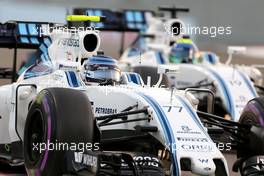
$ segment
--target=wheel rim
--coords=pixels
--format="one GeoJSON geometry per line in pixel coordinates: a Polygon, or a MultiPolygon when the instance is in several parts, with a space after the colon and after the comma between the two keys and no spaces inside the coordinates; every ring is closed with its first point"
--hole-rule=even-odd
{"type": "Polygon", "coordinates": [[[42,153],[40,150],[40,145],[44,143],[45,135],[45,133],[42,113],[41,112],[39,109],[36,109],[30,118],[30,122],[29,122],[27,138],[28,138],[28,144],[26,149],[28,154],[28,159],[29,159],[31,163],[36,163],[41,159],[42,153]]]}

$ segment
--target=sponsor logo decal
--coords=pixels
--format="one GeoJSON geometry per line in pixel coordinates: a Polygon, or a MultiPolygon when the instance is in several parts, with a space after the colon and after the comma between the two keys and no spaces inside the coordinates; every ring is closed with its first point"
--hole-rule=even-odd
{"type": "Polygon", "coordinates": [[[77,69],[78,67],[77,66],[73,66],[67,65],[59,64],[59,69],[77,69]]]}
{"type": "Polygon", "coordinates": [[[60,39],[58,42],[58,45],[66,46],[73,47],[79,47],[79,39],[67,38],[62,38],[64,39],[60,39]]]}
{"type": "Polygon", "coordinates": [[[96,107],[95,108],[95,113],[102,114],[113,114],[117,113],[117,109],[110,108],[96,107]]]}
{"type": "Polygon", "coordinates": [[[179,141],[186,142],[208,142],[208,139],[206,138],[196,138],[182,137],[177,137],[178,142],[179,141]]]}
{"type": "Polygon", "coordinates": [[[230,80],[230,84],[233,86],[239,86],[243,83],[239,80],[230,80]]]}
{"type": "Polygon", "coordinates": [[[143,156],[137,156],[133,157],[133,158],[137,165],[144,166],[148,166],[159,167],[159,159],[155,158],[157,157],[143,156]]]}
{"type": "Polygon", "coordinates": [[[180,146],[182,147],[181,148],[185,151],[201,152],[211,152],[213,149],[214,148],[210,145],[205,145],[189,144],[184,144],[180,146]]]}
{"type": "Polygon", "coordinates": [[[192,129],[185,125],[181,126],[181,131],[177,131],[177,133],[188,134],[201,134],[201,132],[195,131],[192,130],[192,129]]]}
{"type": "Polygon", "coordinates": [[[96,156],[94,156],[82,153],[83,152],[74,152],[74,161],[77,163],[83,164],[84,165],[93,167],[97,167],[98,159],[96,156]]]}
{"type": "Polygon", "coordinates": [[[200,159],[202,158],[198,159],[201,163],[208,163],[209,160],[207,159],[200,159]]]}

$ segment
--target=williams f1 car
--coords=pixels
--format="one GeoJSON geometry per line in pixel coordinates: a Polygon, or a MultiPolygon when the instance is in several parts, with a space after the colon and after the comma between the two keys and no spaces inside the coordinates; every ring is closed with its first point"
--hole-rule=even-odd
{"type": "MultiPolygon", "coordinates": [[[[146,30],[125,50],[120,59],[120,66],[122,70],[138,72],[146,83],[150,75],[152,79],[152,86],[159,78],[157,71],[158,65],[178,65],[179,71],[175,74],[167,75],[165,80],[161,83],[168,87],[173,86],[179,89],[192,88],[204,88],[211,89],[216,94],[215,108],[215,115],[216,114],[238,122],[243,109],[248,101],[263,93],[262,82],[263,77],[260,71],[256,68],[249,66],[229,65],[232,58],[232,54],[238,52],[240,48],[234,47],[229,48],[230,56],[226,64],[220,63],[218,56],[211,52],[200,52],[194,42],[188,36],[178,33],[184,24],[182,21],[176,18],[159,18],[154,16],[148,12],[133,11],[125,13],[128,25],[131,23],[131,18],[134,23],[139,21],[140,17],[145,20],[145,28],[140,30],[146,30]],[[254,87],[255,83],[258,88],[254,87]]],[[[199,109],[202,110],[206,109],[207,105],[206,101],[207,97],[203,93],[198,95],[200,102],[199,109]]],[[[187,9],[161,8],[161,10],[175,13],[179,10],[187,12],[187,9]]]]}
{"type": "MultiPolygon", "coordinates": [[[[239,171],[243,175],[262,174],[263,170],[263,130],[261,126],[255,125],[263,118],[263,114],[254,113],[251,117],[252,107],[259,110],[263,107],[263,100],[257,99],[249,104],[240,123],[227,120],[217,116],[197,110],[197,99],[187,90],[178,90],[171,88],[152,87],[144,84],[139,74],[128,72],[121,72],[115,60],[97,52],[100,46],[100,39],[98,31],[92,30],[78,31],[62,27],[55,26],[50,34],[39,38],[27,32],[33,27],[46,28],[48,24],[38,24],[27,22],[16,22],[11,30],[6,22],[7,31],[12,30],[18,42],[27,43],[27,45],[41,43],[36,55],[25,65],[24,70],[15,83],[0,87],[0,153],[1,160],[13,165],[25,164],[28,175],[168,175],[178,176],[183,172],[191,172],[198,175],[229,175],[226,160],[210,136],[216,132],[209,129],[212,125],[217,126],[229,132],[237,145],[231,147],[237,149],[239,158],[234,166],[234,170],[239,171]]],[[[69,20],[86,20],[99,21],[101,17],[70,16],[69,20]]],[[[174,68],[160,67],[160,73],[173,72],[174,68]]],[[[5,42],[12,42],[8,37],[5,42]]]]}

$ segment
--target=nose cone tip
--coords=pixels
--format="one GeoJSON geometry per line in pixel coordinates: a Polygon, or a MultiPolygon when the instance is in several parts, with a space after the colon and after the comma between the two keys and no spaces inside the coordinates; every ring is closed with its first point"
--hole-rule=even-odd
{"type": "Polygon", "coordinates": [[[192,164],[191,168],[193,173],[200,175],[211,175],[215,173],[216,168],[215,164],[212,159],[204,159],[200,158],[202,159],[196,159],[196,160],[192,162],[192,164]]]}

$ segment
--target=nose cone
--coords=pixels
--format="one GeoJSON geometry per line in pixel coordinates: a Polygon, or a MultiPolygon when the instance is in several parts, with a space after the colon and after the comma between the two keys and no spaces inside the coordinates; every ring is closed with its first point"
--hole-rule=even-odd
{"type": "Polygon", "coordinates": [[[193,173],[195,173],[199,175],[211,175],[215,173],[216,168],[215,164],[212,159],[213,158],[205,158],[207,157],[203,158],[201,157],[199,158],[193,159],[191,167],[193,173]]]}

